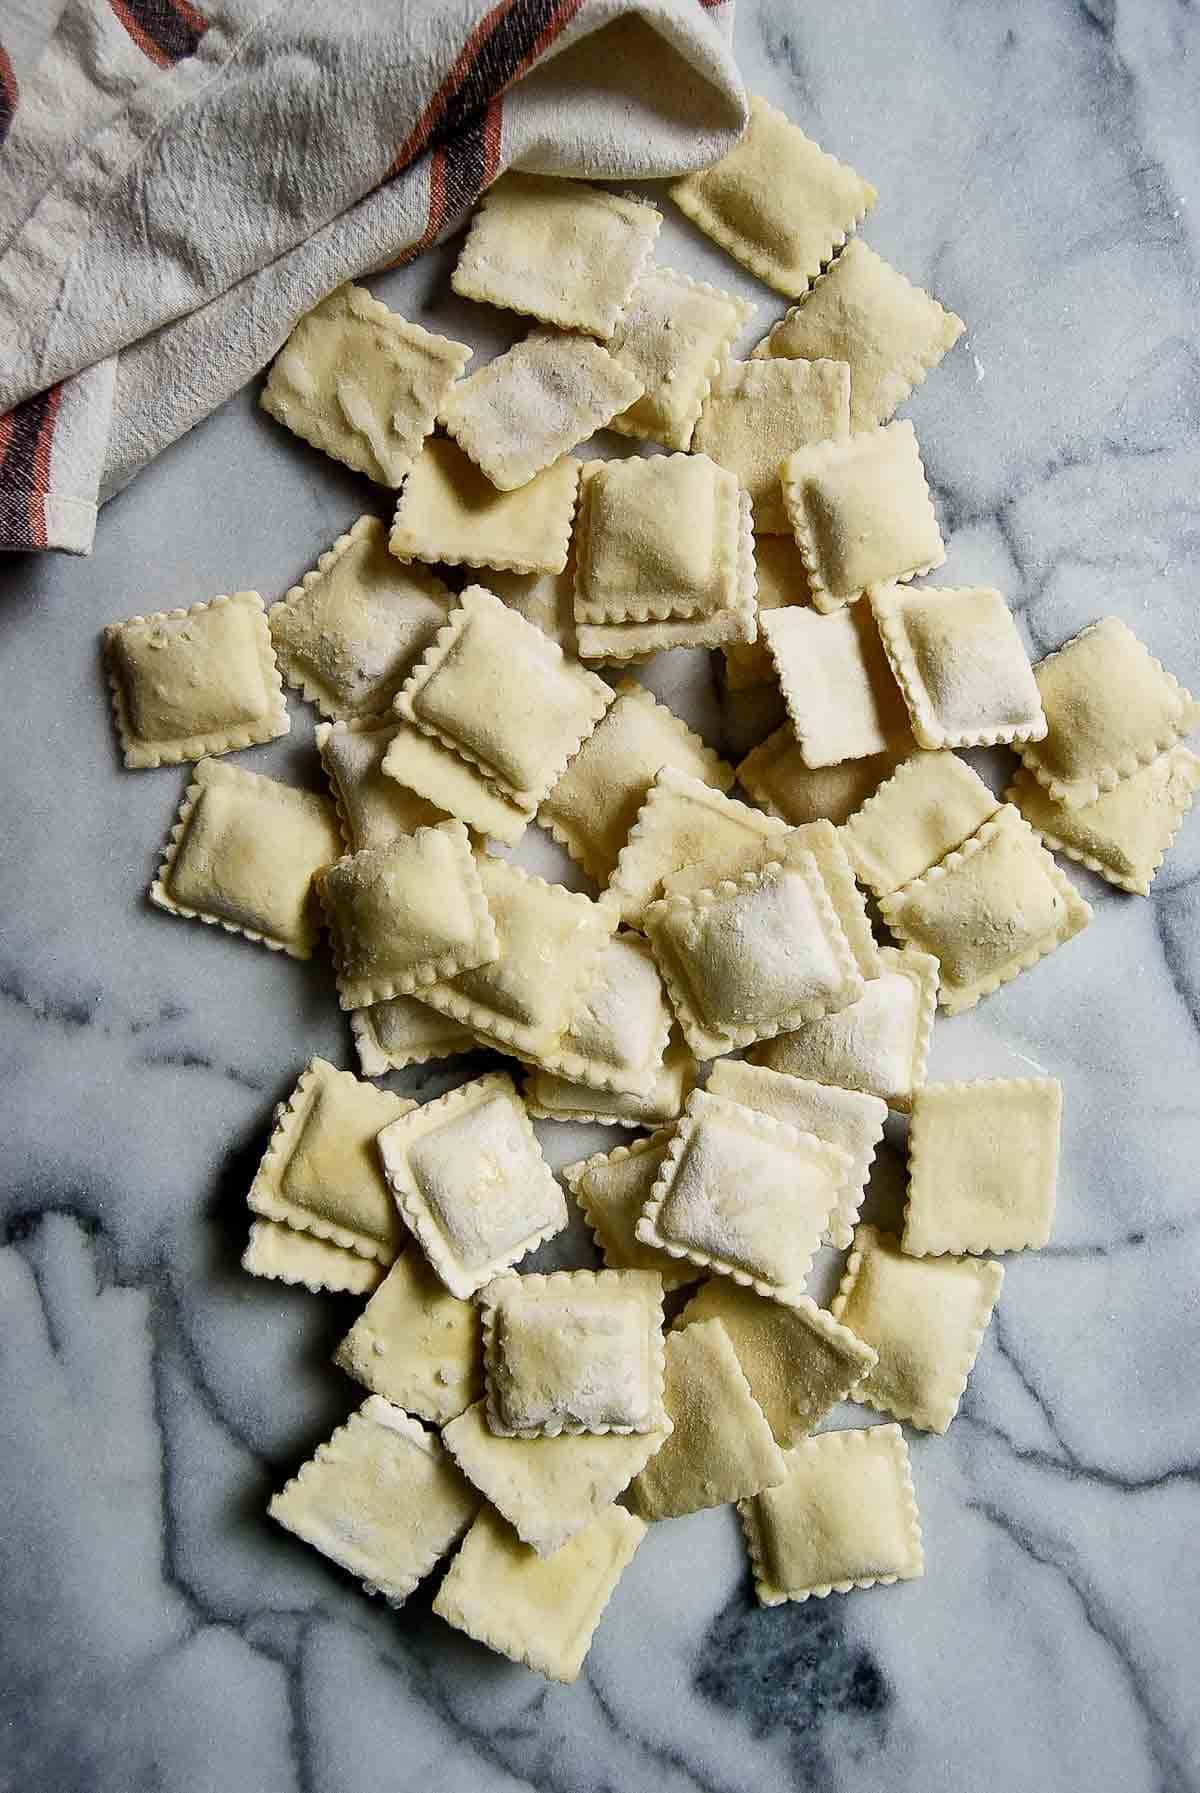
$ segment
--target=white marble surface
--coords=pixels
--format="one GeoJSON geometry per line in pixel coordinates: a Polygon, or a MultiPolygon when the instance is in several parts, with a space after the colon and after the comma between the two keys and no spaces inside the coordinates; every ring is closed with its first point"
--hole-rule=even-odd
{"type": "MultiPolygon", "coordinates": [[[[276,1101],[312,1051],[354,1062],[324,960],[304,966],[150,910],[142,897],[181,790],[181,773],[119,771],[95,643],[104,621],[249,585],[276,597],[364,507],[371,489],[289,438],[242,395],[148,471],[103,517],[92,560],[30,559],[0,566],[3,673],[0,892],[0,1201],[0,1788],[32,1793],[366,1793],[371,1790],[768,1793],[802,1786],[972,1793],[1200,1787],[1197,1333],[1200,1020],[1200,824],[1185,832],[1147,902],[1069,870],[1097,909],[1082,938],[967,1016],[938,1023],[935,1076],[1051,1072],[1066,1083],[1065,1153],[1054,1244],[1011,1262],[998,1315],[950,1435],[912,1443],[928,1560],[923,1582],[776,1610],[756,1609],[731,1510],[658,1525],[623,1580],[575,1689],[553,1688],[441,1627],[421,1594],[394,1616],[265,1520],[265,1499],[356,1400],[328,1357],[355,1304],[254,1282],[239,1271],[248,1184],[276,1101]]],[[[1200,20],[1185,0],[862,0],[849,8],[744,0],[736,38],[747,78],[880,187],[866,239],[968,319],[969,337],[910,403],[951,551],[945,577],[1000,584],[1040,652],[1111,609],[1187,682],[1200,689],[1196,169],[1200,20]]],[[[447,298],[445,252],[378,288],[411,313],[485,345],[508,340],[506,326],[447,298]]],[[[685,653],[645,674],[719,744],[722,720],[707,662],[685,653]]],[[[762,327],[782,308],[669,213],[659,258],[760,297],[762,327]]],[[[298,705],[291,739],[244,761],[315,782],[310,716],[298,705]]],[[[902,1128],[894,1121],[873,1200],[886,1215],[902,1191],[902,1128]]],[[[542,1127],[557,1163],[599,1135],[542,1127]]]]}

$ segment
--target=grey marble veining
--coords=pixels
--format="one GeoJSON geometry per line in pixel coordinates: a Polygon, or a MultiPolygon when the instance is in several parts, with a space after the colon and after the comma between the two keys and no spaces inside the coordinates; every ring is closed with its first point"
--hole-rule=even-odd
{"type": "MultiPolygon", "coordinates": [[[[807,1787],[959,1793],[1181,1793],[1200,1786],[1198,1659],[1200,1112],[1200,824],[1185,830],[1147,902],[1067,868],[1096,909],[1092,925],[1063,951],[935,1035],[935,1077],[1051,1072],[1066,1084],[1064,1155],[1056,1234],[1046,1252],[1015,1258],[960,1415],[945,1438],[911,1438],[928,1558],[923,1582],[773,1610],[756,1608],[730,1510],[655,1526],[616,1593],[576,1688],[551,1687],[444,1628],[422,1592],[394,1616],[264,1519],[266,1497],[356,1401],[328,1359],[356,1304],[255,1282],[240,1272],[246,1190],[278,1100],[312,1051],[354,1063],[323,960],[304,966],[148,909],[142,897],[182,789],[182,773],[119,771],[95,642],[106,620],[247,586],[276,597],[373,498],[369,487],[289,438],[243,394],[160,460],[104,514],[92,560],[26,559],[0,566],[3,852],[0,856],[0,1383],[0,1788],[32,1793],[426,1793],[762,1792],[807,1787]]],[[[1187,683],[1200,690],[1200,358],[1197,354],[1200,20],[1186,0],[862,0],[847,8],[742,0],[736,40],[747,79],[879,186],[866,240],[967,318],[968,336],[910,402],[950,550],[945,581],[992,581],[1007,591],[1038,653],[1111,609],[1187,683]]],[[[377,286],[405,311],[489,350],[516,332],[447,295],[452,247],[377,286]]],[[[747,347],[783,308],[668,208],[658,258],[759,300],[747,347]]],[[[706,656],[677,653],[643,675],[718,746],[725,726],[706,656]]],[[[292,737],[242,759],[316,784],[310,715],[295,704],[292,737]]],[[[903,1190],[903,1124],[893,1119],[873,1180],[872,1210],[894,1215],[903,1190]]],[[[555,1164],[603,1142],[600,1129],[541,1127],[555,1164]]],[[[568,864],[543,840],[520,855],[568,878],[568,864]]],[[[463,1076],[462,1061],[403,1082],[431,1090],[463,1076]]]]}

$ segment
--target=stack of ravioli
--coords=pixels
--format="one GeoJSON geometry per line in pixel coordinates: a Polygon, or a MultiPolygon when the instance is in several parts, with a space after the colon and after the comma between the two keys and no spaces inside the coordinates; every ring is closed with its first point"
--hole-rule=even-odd
{"type": "Polygon", "coordinates": [[[955,343],[964,326],[854,236],[875,191],[761,100],[737,149],[671,189],[684,213],[768,287],[798,301],[743,361],[732,352],[755,307],[654,262],[657,208],[566,180],[507,173],[478,207],[452,280],[458,295],[533,318],[531,334],[474,374],[469,349],[404,320],[357,286],[341,288],[299,323],[268,375],[263,406],[313,445],[398,494],[392,525],[365,514],[270,611],[249,591],[113,625],[105,640],[116,722],[129,767],[196,763],[150,896],[155,904],[303,959],[327,939],[362,1076],[313,1058],[282,1107],[250,1192],[249,1272],[368,1299],[336,1354],[367,1399],[270,1503],[279,1522],[395,1604],[448,1558],[432,1607],[452,1626],[551,1677],[574,1680],[611,1593],[651,1524],[736,1502],[759,1598],[769,1604],[914,1579],[924,1560],[904,1425],[940,1434],[953,1419],[1001,1287],[999,1255],[1044,1246],[1054,1217],[1063,1092],[1053,1077],[926,1083],[934,1013],[966,1010],[1076,936],[1092,913],[1050,850],[1144,895],[1190,803],[1200,763],[1182,744],[1197,705],[1120,620],[1102,619],[1033,667],[999,591],[915,584],[946,557],[914,430],[893,413],[955,343]],[[718,649],[730,711],[758,742],[734,770],[629,671],[677,647],[718,649]],[[328,794],[295,789],[220,757],[288,732],[285,682],[314,706],[328,794]],[[908,1118],[908,1200],[896,1234],[860,1219],[889,1111],[908,1118]],[[534,1120],[620,1127],[624,1141],[553,1174],[534,1120]],[[536,822],[577,862],[591,894],[544,881],[504,856],[536,822]],[[535,1273],[528,1256],[567,1228],[573,1203],[590,1227],[603,1266],[535,1273]],[[372,1079],[473,1053],[470,1079],[421,1104],[372,1079]],[[956,749],[1010,749],[1020,760],[1002,801],[956,749]],[[605,427],[653,449],[583,464],[570,452],[605,427]],[[847,1253],[828,1308],[805,1291],[822,1249],[847,1253]],[[821,1426],[844,1400],[890,1415],[889,1423],[821,1426]]]}

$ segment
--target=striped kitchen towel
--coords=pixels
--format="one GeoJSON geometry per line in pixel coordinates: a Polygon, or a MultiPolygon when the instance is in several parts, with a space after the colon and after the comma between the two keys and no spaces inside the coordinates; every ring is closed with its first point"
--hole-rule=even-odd
{"type": "Polygon", "coordinates": [[[745,98],[729,46],[730,2],[693,0],[202,0],[50,0],[51,36],[35,44],[40,10],[17,2],[0,22],[0,227],[0,548],[90,550],[99,503],[265,366],[301,315],[342,282],[412,257],[456,224],[503,168],[611,179],[659,178],[708,164],[727,150],[745,125],[745,98]]]}

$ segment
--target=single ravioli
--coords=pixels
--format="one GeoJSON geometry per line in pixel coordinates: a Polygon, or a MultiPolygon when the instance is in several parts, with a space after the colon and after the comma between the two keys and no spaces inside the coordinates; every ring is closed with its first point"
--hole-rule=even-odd
{"type": "Polygon", "coordinates": [[[896,767],[896,754],[887,752],[816,768],[808,767],[792,727],[788,724],[776,730],[748,754],[736,768],[737,782],[767,813],[794,827],[825,818],[835,825],[847,822],[896,767]]]}
{"type": "Polygon", "coordinates": [[[724,1326],[753,1395],[762,1410],[778,1443],[786,1447],[807,1434],[834,1405],[856,1394],[862,1378],[875,1362],[877,1352],[805,1295],[786,1300],[778,1293],[768,1298],[724,1275],[707,1280],[675,1319],[675,1326],[688,1327],[703,1321],[719,1320],[724,1326]]]}
{"type": "Polygon", "coordinates": [[[539,819],[598,884],[604,885],[612,874],[641,807],[660,770],[666,766],[723,792],[734,782],[733,770],[645,687],[628,678],[617,685],[615,699],[540,806],[539,819]]]}
{"type": "Polygon", "coordinates": [[[535,1067],[524,1092],[530,1113],[540,1119],[594,1123],[632,1128],[657,1128],[678,1118],[696,1081],[697,1063],[677,1034],[673,1031],[659,1071],[650,1089],[642,1094],[599,1090],[535,1067]]]}
{"type": "Polygon", "coordinates": [[[399,559],[493,568],[521,573],[559,573],[566,567],[581,463],[572,456],[561,457],[515,491],[500,492],[454,440],[447,438],[430,438],[413,465],[399,499],[389,539],[390,552],[399,559]]]}
{"type": "Polygon", "coordinates": [[[417,660],[432,642],[456,602],[448,587],[424,567],[401,564],[387,549],[387,526],[375,516],[362,516],[267,615],[285,678],[326,716],[349,718],[384,715],[417,660]]]}
{"type": "Polygon", "coordinates": [[[364,1387],[434,1425],[443,1426],[481,1397],[483,1390],[483,1354],[478,1312],[472,1303],[450,1293],[419,1250],[411,1248],[399,1256],[334,1354],[334,1362],[364,1387]]]}
{"type": "Polygon", "coordinates": [[[343,1009],[357,1009],[395,996],[427,991],[436,980],[493,960],[499,955],[496,931],[465,828],[459,821],[448,821],[399,838],[384,846],[341,858],[322,875],[320,889],[337,970],[339,1000],[343,1009]]]}
{"type": "Polygon", "coordinates": [[[772,861],[763,871],[750,871],[692,896],[672,895],[650,905],[644,923],[682,1033],[698,1059],[710,1058],[793,1029],[856,1001],[865,987],[849,941],[811,852],[798,850],[787,865],[772,861]]]}
{"type": "Polygon", "coordinates": [[[1123,890],[1145,896],[1194,799],[1200,779],[1200,758],[1181,746],[1163,754],[1088,805],[1072,808],[1056,802],[1030,772],[1021,770],[1005,793],[1005,800],[1016,805],[1047,847],[1067,855],[1123,890]]]}
{"type": "Polygon", "coordinates": [[[801,757],[810,770],[903,749],[911,740],[908,714],[869,610],[862,606],[826,614],[810,609],[791,608],[770,613],[763,619],[762,630],[776,668],[801,757]]]}
{"type": "Polygon", "coordinates": [[[607,1267],[654,1270],[660,1275],[665,1293],[698,1280],[699,1269],[660,1250],[642,1243],[636,1236],[636,1223],[651,1193],[669,1146],[669,1131],[662,1130],[627,1147],[619,1146],[607,1153],[599,1153],[563,1169],[562,1176],[581,1209],[607,1267]]]}
{"type": "Polygon", "coordinates": [[[577,329],[603,339],[609,338],[651,254],[662,220],[655,206],[643,201],[611,194],[577,181],[509,171],[489,189],[476,211],[450,282],[460,296],[527,314],[564,329],[577,329]]]}
{"type": "Polygon", "coordinates": [[[677,1517],[749,1497],[783,1480],[786,1465],[762,1409],[755,1399],[726,1330],[719,1318],[689,1324],[668,1334],[665,1343],[665,1405],[674,1430],[633,1483],[633,1495],[641,1516],[652,1521],[677,1517]]]}
{"type": "Polygon", "coordinates": [[[881,948],[881,975],[867,983],[860,1000],[844,1009],[752,1048],[752,1061],[791,1076],[877,1096],[898,1111],[907,1112],[916,1091],[924,1084],[938,990],[938,962],[932,955],[912,949],[881,948]]]}
{"type": "Polygon", "coordinates": [[[617,925],[616,906],[604,899],[599,902],[544,881],[499,857],[477,855],[478,872],[496,934],[497,952],[492,961],[422,988],[421,999],[470,1029],[481,1041],[509,1054],[535,1061],[555,1053],[583,993],[597,976],[617,925]]]}
{"type": "Polygon", "coordinates": [[[549,1557],[605,1513],[671,1434],[670,1420],[649,1433],[569,1434],[542,1438],[508,1437],[493,1432],[487,1423],[485,1402],[479,1401],[444,1428],[443,1441],[466,1476],[539,1557],[549,1557]]]}
{"type": "Polygon", "coordinates": [[[452,815],[478,834],[512,845],[518,844],[535,813],[534,807],[517,804],[493,783],[482,768],[409,722],[398,719],[391,724],[391,734],[379,766],[385,782],[400,786],[402,800],[410,804],[414,798],[426,801],[437,812],[452,815]]]}
{"type": "Polygon", "coordinates": [[[441,408],[441,422],[498,490],[516,490],[639,398],[644,384],[597,343],[586,337],[541,328],[452,388],[441,408]]]}
{"type": "Polygon", "coordinates": [[[559,1271],[548,1275],[500,1276],[483,1291],[481,1310],[484,1338],[488,1425],[499,1435],[532,1438],[584,1433],[642,1433],[660,1430],[663,1424],[662,1281],[656,1272],[636,1269],[559,1271]]]}
{"type": "Polygon", "coordinates": [[[206,758],[195,768],[150,891],[151,902],[173,914],[202,920],[303,960],[311,957],[317,939],[319,911],[313,881],[338,856],[340,841],[334,808],[327,799],[234,766],[206,758]]]}
{"type": "Polygon", "coordinates": [[[881,1098],[859,1091],[838,1088],[731,1059],[722,1059],[713,1066],[706,1087],[708,1092],[781,1120],[843,1149],[852,1161],[827,1230],[827,1241],[842,1249],[851,1243],[875,1152],[883,1134],[888,1107],[881,1098]]]}
{"type": "Polygon", "coordinates": [[[1026,767],[1049,792],[1052,799],[1071,809],[1086,806],[1171,748],[1200,721],[1200,706],[1118,618],[1109,617],[1091,625],[1033,668],[1048,725],[1042,741],[1021,743],[1018,750],[1026,767]]]}
{"type": "Polygon", "coordinates": [[[782,464],[781,475],[784,504],[806,567],[813,604],[822,612],[831,612],[862,597],[872,586],[928,573],[945,561],[945,551],[930,498],[913,426],[905,421],[798,449],[782,464]]]}
{"type": "Polygon", "coordinates": [[[465,1299],[568,1224],[565,1197],[542,1155],[525,1109],[509,1076],[493,1072],[420,1106],[383,1130],[378,1141],[385,1174],[398,1204],[435,1270],[451,1293],[465,1299]]]}
{"type": "Polygon", "coordinates": [[[465,1532],[480,1502],[438,1439],[396,1406],[372,1394],[269,1503],[270,1517],[359,1579],[368,1593],[382,1593],[391,1605],[398,1607],[465,1532]]]}
{"type": "Polygon", "coordinates": [[[372,718],[364,721],[317,724],[315,732],[316,745],[331,786],[346,853],[351,854],[387,844],[424,826],[431,826],[447,819],[447,813],[383,773],[383,763],[396,734],[397,725],[372,718]]]}
{"type": "Polygon", "coordinates": [[[784,833],[782,824],[667,763],[660,769],[642,804],[609,879],[608,893],[620,906],[623,921],[640,928],[648,905],[661,894],[663,879],[693,863],[704,862],[717,878],[727,875],[727,868],[738,869],[749,846],[784,833]]]}
{"type": "Polygon", "coordinates": [[[602,954],[596,976],[582,988],[560,1040],[539,1058],[547,1071],[593,1089],[649,1095],[660,1073],[671,1029],[671,1010],[647,942],[636,933],[613,934],[602,954]]]}
{"type": "Polygon", "coordinates": [[[586,463],[582,469],[576,547],[576,624],[607,625],[711,617],[742,602],[741,526],[738,479],[705,454],[678,454],[586,463]]]}
{"type": "Polygon", "coordinates": [[[840,835],[858,878],[880,899],[921,875],[967,839],[1000,808],[999,802],[977,773],[953,753],[946,751],[918,751],[902,762],[843,826],[840,835]]]}
{"type": "Polygon", "coordinates": [[[471,348],[430,333],[398,315],[363,289],[348,282],[301,319],[276,358],[259,401],[262,407],[302,439],[384,486],[399,487],[432,428],[443,397],[471,359],[471,348]]]}
{"type": "Polygon", "coordinates": [[[363,1076],[374,1078],[413,1065],[477,1050],[478,1044],[470,1030],[413,997],[403,996],[384,1000],[350,1012],[351,1026],[363,1076]]]}
{"type": "Polygon", "coordinates": [[[369,1294],[381,1282],[385,1271],[381,1264],[312,1234],[301,1232],[282,1222],[260,1219],[252,1222],[240,1266],[250,1274],[319,1292],[369,1294]]]}
{"type": "Polygon", "coordinates": [[[910,713],[914,736],[927,749],[1009,744],[1039,739],[1046,733],[1046,723],[1035,678],[1011,611],[999,591],[986,587],[909,589],[893,584],[874,589],[870,600],[887,656],[910,713]]]}
{"type": "Polygon", "coordinates": [[[465,589],[448,624],[400,692],[396,706],[401,716],[475,765],[511,802],[534,807],[548,795],[567,765],[614,699],[612,689],[594,674],[567,659],[557,645],[481,586],[465,589]]]}
{"type": "Polygon", "coordinates": [[[364,1082],[315,1056],[309,1063],[286,1104],[276,1110],[276,1124],[247,1197],[251,1211],[386,1265],[392,1262],[404,1241],[405,1229],[388,1189],[376,1144],[379,1130],[414,1107],[412,1101],[364,1082]]]}
{"type": "Polygon", "coordinates": [[[734,149],[710,168],[683,176],[671,184],[671,198],[700,229],[763,281],[788,297],[799,297],[841,247],[876,200],[875,188],[818,146],[761,96],[750,96],[748,129],[734,149]]]}
{"type": "Polygon", "coordinates": [[[103,637],[114,715],[127,769],[154,767],[221,754],[287,735],[291,725],[261,597],[256,592],[238,592],[180,609],[134,617],[106,628],[103,637]]]}
{"type": "Polygon", "coordinates": [[[909,1188],[901,1246],[913,1256],[1009,1251],[1043,1247],[1049,1240],[1055,1208],[1062,1111],[1062,1086],[1056,1079],[997,1079],[927,1085],[914,1099],[909,1140],[909,1188]]]}
{"type": "Polygon", "coordinates": [[[1003,1281],[1004,1270],[998,1262],[951,1258],[920,1259],[904,1253],[896,1239],[871,1226],[859,1226],[838,1293],[831,1312],[878,1354],[856,1391],[854,1398],[922,1429],[945,1433],[956,1412],[1003,1281]]]}
{"type": "Polygon", "coordinates": [[[693,451],[708,455],[721,466],[732,471],[751,496],[755,531],[760,534],[791,535],[791,526],[783,501],[780,467],[784,459],[803,444],[848,438],[850,431],[850,371],[843,362],[832,360],[733,361],[725,368],[706,401],[692,440],[693,451]]]}
{"type": "Polygon", "coordinates": [[[787,1480],[739,1506],[760,1603],[774,1605],[916,1578],[923,1574],[922,1540],[907,1450],[899,1425],[883,1425],[861,1430],[829,1431],[801,1441],[786,1453],[787,1480]]]}
{"type": "Polygon", "coordinates": [[[667,267],[648,267],[639,280],[608,341],[609,352],[643,384],[643,394],[608,426],[623,434],[657,442],[672,450],[688,450],[703,404],[739,330],[753,315],[757,307],[667,267]]]}
{"type": "Polygon", "coordinates": [[[848,1154],[790,1125],[702,1091],[694,1091],[635,1230],[639,1240],[718,1271],[766,1295],[800,1291],[852,1165],[848,1154]]]}
{"type": "Polygon", "coordinates": [[[860,239],[853,238],[814,284],[802,302],[779,320],[753,352],[755,358],[776,357],[805,359],[830,358],[848,363],[851,371],[851,426],[857,431],[888,422],[898,407],[943,358],[966,328],[963,322],[883,260],[860,239]]]}
{"type": "Polygon", "coordinates": [[[919,878],[880,899],[885,923],[899,939],[935,956],[939,963],[939,1003],[949,1014],[966,1010],[1076,935],[1090,921],[1092,910],[1057,866],[1019,811],[1006,803],[965,842],[919,878]]]}
{"type": "Polygon", "coordinates": [[[432,1610],[448,1623],[485,1646],[558,1682],[573,1683],[578,1677],[591,1640],[618,1581],[646,1533],[646,1524],[620,1506],[612,1505],[546,1559],[524,1544],[500,1516],[484,1506],[434,1598],[432,1610]]]}
{"type": "MultiPolygon", "coordinates": [[[[737,642],[723,646],[726,690],[734,692],[747,691],[763,684],[775,684],[775,668],[764,638],[761,623],[764,613],[793,605],[807,606],[808,602],[808,581],[800,551],[789,531],[786,535],[756,534],[753,543],[755,561],[756,599],[760,626],[758,637],[753,643],[737,642]]],[[[778,465],[773,470],[778,483],[778,465]]]]}

